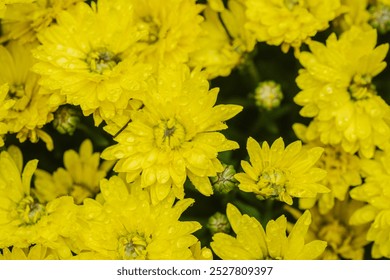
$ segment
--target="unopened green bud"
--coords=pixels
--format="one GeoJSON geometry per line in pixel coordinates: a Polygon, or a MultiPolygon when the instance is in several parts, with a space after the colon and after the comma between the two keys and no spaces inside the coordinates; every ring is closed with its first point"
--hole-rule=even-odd
{"type": "Polygon", "coordinates": [[[283,94],[281,90],[281,86],[275,82],[273,81],[266,81],[258,84],[257,88],[255,90],[254,96],[257,107],[258,106],[267,110],[271,110],[279,106],[283,98],[283,94]]]}
{"type": "Polygon", "coordinates": [[[224,168],[225,168],[223,172],[219,173],[217,173],[217,176],[209,178],[212,184],[215,191],[221,193],[225,194],[229,192],[234,188],[235,188],[238,182],[234,177],[236,173],[236,171],[232,165],[229,165],[223,164],[224,168]]]}
{"type": "Polygon", "coordinates": [[[76,109],[66,105],[57,109],[57,110],[54,114],[53,126],[59,133],[73,135],[73,134],[77,127],[80,121],[80,115],[78,111],[76,109]]]}
{"type": "Polygon", "coordinates": [[[219,213],[221,212],[217,212],[214,214],[208,219],[207,228],[210,230],[211,234],[220,233],[229,233],[230,231],[230,224],[226,215],[219,213]]]}
{"type": "Polygon", "coordinates": [[[370,15],[370,19],[369,21],[370,25],[378,30],[378,32],[383,34],[389,31],[390,29],[390,6],[381,3],[377,3],[379,4],[374,5],[369,8],[370,15]]]}

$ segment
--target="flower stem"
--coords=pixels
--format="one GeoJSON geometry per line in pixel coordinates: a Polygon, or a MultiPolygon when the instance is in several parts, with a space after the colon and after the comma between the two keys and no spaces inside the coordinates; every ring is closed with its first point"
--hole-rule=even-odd
{"type": "Polygon", "coordinates": [[[243,63],[239,66],[240,74],[247,80],[249,84],[251,89],[255,89],[260,81],[261,80],[259,72],[253,60],[252,55],[247,55],[243,63]]]}

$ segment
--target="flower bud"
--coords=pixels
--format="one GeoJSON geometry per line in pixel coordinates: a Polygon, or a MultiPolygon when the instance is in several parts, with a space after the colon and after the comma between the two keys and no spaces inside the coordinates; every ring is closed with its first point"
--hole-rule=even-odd
{"type": "Polygon", "coordinates": [[[53,126],[59,133],[64,134],[73,135],[73,134],[77,127],[80,121],[80,116],[79,112],[75,109],[69,106],[61,106],[54,114],[53,126]]]}
{"type": "Polygon", "coordinates": [[[378,30],[378,32],[384,34],[390,30],[390,6],[380,3],[377,4],[372,6],[369,8],[370,18],[369,22],[371,26],[378,30]]]}
{"type": "Polygon", "coordinates": [[[273,81],[266,81],[258,84],[257,88],[255,90],[254,96],[257,107],[258,106],[267,110],[271,110],[279,106],[283,97],[283,96],[280,85],[273,81]]]}
{"type": "Polygon", "coordinates": [[[220,233],[229,233],[230,229],[230,224],[226,215],[219,213],[221,212],[217,212],[208,219],[207,228],[210,230],[211,234],[220,233]]]}
{"type": "Polygon", "coordinates": [[[229,165],[223,164],[224,168],[225,168],[223,172],[219,173],[217,173],[217,176],[209,178],[212,184],[215,191],[220,193],[225,194],[231,191],[236,186],[238,182],[233,176],[237,173],[232,165],[229,165]]]}

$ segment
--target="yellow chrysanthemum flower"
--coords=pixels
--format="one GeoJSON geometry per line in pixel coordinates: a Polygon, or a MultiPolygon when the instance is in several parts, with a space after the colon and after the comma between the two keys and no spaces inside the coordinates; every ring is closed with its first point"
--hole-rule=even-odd
{"type": "Polygon", "coordinates": [[[12,249],[4,248],[2,250],[2,255],[0,252],[0,260],[56,260],[59,258],[56,252],[38,244],[38,245],[31,246],[30,248],[21,248],[13,247],[12,249]]]}
{"type": "Polygon", "coordinates": [[[73,196],[76,204],[81,204],[86,197],[94,198],[100,190],[99,185],[100,180],[106,177],[107,173],[111,168],[114,162],[105,161],[100,164],[100,153],[97,152],[93,153],[93,149],[92,142],[88,139],[83,141],[80,147],[79,153],[73,150],[69,150],[64,153],[64,168],[59,168],[52,174],[46,171],[38,169],[34,172],[35,177],[34,184],[35,188],[34,193],[39,199],[41,201],[48,202],[58,197],[66,195],[73,196]]]}
{"type": "Polygon", "coordinates": [[[368,9],[369,0],[341,0],[341,3],[344,8],[343,13],[333,21],[334,26],[339,29],[343,32],[349,30],[353,26],[357,26],[363,29],[371,29],[369,23],[370,15],[368,9]]]}
{"type": "Polygon", "coordinates": [[[248,19],[247,28],[254,33],[258,41],[267,43],[271,45],[281,45],[283,52],[287,52],[290,47],[298,49],[302,43],[306,42],[319,31],[325,30],[329,26],[329,22],[337,16],[341,7],[340,0],[330,0],[326,1],[316,0],[270,0],[245,0],[247,8],[246,12],[248,19]]]}
{"type": "MultiPolygon", "coordinates": [[[[3,67],[0,68],[0,85],[6,83],[9,87],[5,97],[4,94],[4,86],[1,99],[6,102],[2,104],[2,110],[7,109],[0,114],[0,121],[2,127],[7,126],[7,133],[15,134],[21,143],[28,139],[34,143],[41,139],[45,142],[49,150],[53,149],[52,139],[47,133],[42,130],[42,127],[53,119],[53,113],[61,102],[59,99],[57,103],[50,102],[51,92],[47,92],[47,95],[42,95],[42,88],[38,85],[39,75],[29,71],[34,62],[31,52],[31,46],[23,46],[18,43],[14,42],[5,47],[0,46],[0,63],[3,67]]],[[[1,132],[5,132],[4,128],[1,132]]]]}
{"type": "Polygon", "coordinates": [[[198,49],[191,54],[189,64],[194,67],[199,67],[204,68],[209,80],[219,76],[228,76],[234,68],[243,62],[245,55],[253,50],[256,42],[253,34],[243,27],[247,20],[245,14],[245,6],[242,0],[229,0],[227,4],[229,8],[224,8],[223,4],[221,0],[209,2],[204,12],[205,21],[201,25],[202,31],[197,42],[198,49]]]}
{"type": "Polygon", "coordinates": [[[376,30],[372,29],[365,31],[355,27],[345,32],[337,39],[335,34],[330,35],[325,44],[313,41],[310,45],[311,52],[302,52],[299,59],[304,68],[300,70],[296,81],[301,90],[293,100],[299,105],[304,106],[300,112],[301,116],[314,118],[308,127],[306,136],[309,141],[319,138],[322,143],[333,145],[340,144],[345,151],[352,154],[358,151],[364,157],[371,158],[376,147],[383,147],[390,139],[390,107],[376,92],[372,79],[386,67],[386,62],[383,61],[388,51],[388,43],[375,47],[377,36],[376,30]]]}
{"type": "Polygon", "coordinates": [[[364,183],[360,186],[356,187],[350,191],[350,194],[353,199],[366,202],[367,204],[356,211],[351,218],[351,223],[357,225],[368,223],[370,227],[366,237],[368,241],[373,241],[372,254],[372,258],[379,258],[383,257],[390,258],[390,183],[390,168],[389,164],[390,160],[390,150],[383,151],[378,151],[373,159],[365,159],[361,160],[361,167],[364,178],[365,176],[364,183]]]}
{"type": "Polygon", "coordinates": [[[293,197],[307,198],[314,197],[319,193],[326,193],[330,190],[319,183],[326,175],[326,171],[320,168],[314,167],[323,152],[323,148],[317,147],[307,150],[302,149],[302,145],[301,141],[296,141],[285,147],[282,137],[276,140],[270,148],[266,141],[260,146],[258,142],[250,137],[247,142],[247,147],[250,163],[246,161],[241,161],[242,170],[246,173],[238,173],[234,176],[239,182],[238,188],[245,192],[252,192],[256,194],[259,199],[263,199],[274,198],[290,205],[293,203],[293,197]]]}
{"type": "Polygon", "coordinates": [[[82,0],[29,0],[14,0],[12,5],[8,5],[7,11],[2,20],[2,30],[1,41],[16,40],[20,41],[21,44],[36,42],[37,40],[36,34],[49,26],[54,22],[55,22],[58,15],[61,11],[67,9],[77,2],[84,1],[82,0]],[[23,4],[19,3],[23,2],[23,4]]]}
{"type": "MultiPolygon", "coordinates": [[[[318,205],[310,209],[312,216],[312,221],[307,236],[308,241],[317,239],[326,241],[328,245],[320,259],[329,260],[347,259],[354,260],[362,260],[364,256],[365,246],[369,243],[366,238],[366,234],[368,229],[367,225],[354,226],[349,224],[350,218],[356,209],[362,207],[363,203],[348,198],[343,201],[336,201],[334,207],[324,215],[320,213],[318,205]]],[[[297,220],[302,214],[301,212],[288,206],[287,211],[291,213],[297,220]]]]}
{"type": "MultiPolygon", "coordinates": [[[[166,63],[170,64],[188,62],[188,54],[196,48],[198,35],[201,30],[200,24],[204,19],[199,15],[203,8],[202,5],[197,4],[195,0],[131,0],[126,2],[134,6],[134,23],[138,31],[144,33],[139,39],[136,45],[138,60],[154,63],[166,63]]],[[[126,36],[134,36],[130,32],[126,36]]]]}
{"type": "Polygon", "coordinates": [[[83,222],[83,226],[80,231],[79,236],[81,246],[78,258],[98,259],[147,260],[153,259],[158,260],[169,259],[173,260],[186,259],[193,259],[193,252],[190,248],[199,241],[191,234],[202,226],[197,222],[187,221],[179,221],[181,214],[195,201],[191,199],[184,199],[174,204],[174,196],[169,196],[156,205],[152,205],[148,193],[137,188],[133,191],[118,176],[113,176],[109,180],[103,179],[101,183],[101,192],[104,200],[103,204],[91,199],[86,199],[81,211],[80,218],[83,222]]]}
{"type": "Polygon", "coordinates": [[[223,123],[241,111],[242,107],[237,105],[215,105],[219,89],[215,88],[209,91],[209,86],[204,74],[196,70],[191,72],[185,66],[176,68],[163,68],[155,80],[150,81],[150,89],[145,95],[143,108],[133,113],[132,120],[114,140],[119,143],[103,150],[102,157],[110,160],[119,159],[113,170],[126,173],[126,179],[129,183],[141,176],[141,188],[150,188],[153,204],[165,198],[172,189],[176,197],[181,199],[185,196],[183,186],[187,176],[198,190],[205,195],[211,195],[213,191],[208,176],[217,176],[217,172],[221,172],[225,169],[217,158],[219,152],[230,150],[238,148],[238,144],[225,138],[219,131],[228,127],[223,123]]]}
{"type": "Polygon", "coordinates": [[[286,236],[287,226],[287,218],[283,215],[275,220],[271,220],[267,223],[265,232],[260,223],[256,219],[245,214],[243,216],[236,207],[231,204],[227,204],[227,215],[230,223],[236,235],[235,237],[222,233],[216,233],[213,237],[211,244],[212,249],[217,256],[224,260],[262,260],[266,259],[283,260],[308,260],[317,259],[324,251],[327,245],[325,241],[316,240],[306,243],[305,238],[311,222],[311,215],[308,210],[300,217],[292,229],[288,236],[286,236]]]}
{"type": "Polygon", "coordinates": [[[330,189],[330,193],[319,194],[314,198],[303,198],[299,200],[299,207],[302,209],[311,209],[317,201],[318,204],[318,211],[322,214],[324,214],[331,210],[334,206],[336,201],[344,201],[348,194],[350,187],[360,185],[362,181],[360,174],[359,158],[355,155],[347,153],[338,145],[334,146],[321,144],[320,140],[306,142],[305,134],[307,128],[303,125],[294,123],[293,128],[297,136],[307,144],[303,147],[309,148],[321,146],[324,148],[324,152],[316,165],[318,167],[327,171],[327,174],[321,183],[330,189]]]}
{"type": "Polygon", "coordinates": [[[74,220],[75,208],[72,197],[63,197],[52,201],[46,204],[42,203],[32,196],[30,189],[30,182],[37,165],[38,160],[31,160],[22,169],[23,160],[21,152],[17,147],[11,146],[7,151],[0,152],[0,199],[2,207],[0,209],[0,248],[12,246],[21,247],[27,247],[33,244],[39,244],[62,250],[65,245],[61,236],[65,237],[72,231],[71,224],[74,220]]]}
{"type": "Polygon", "coordinates": [[[133,96],[133,92],[143,89],[143,82],[151,71],[151,67],[138,62],[138,58],[134,51],[134,43],[142,37],[143,31],[137,30],[137,26],[133,19],[133,6],[126,0],[100,0],[96,3],[92,2],[90,6],[85,3],[78,3],[73,7],[60,13],[57,17],[57,23],[39,33],[38,38],[42,44],[33,53],[39,61],[32,69],[43,76],[39,83],[46,88],[60,90],[60,94],[66,96],[67,102],[74,105],[80,105],[84,115],[94,114],[95,124],[99,124],[103,120],[111,119],[117,114],[121,114],[128,106],[129,101],[133,96]]]}

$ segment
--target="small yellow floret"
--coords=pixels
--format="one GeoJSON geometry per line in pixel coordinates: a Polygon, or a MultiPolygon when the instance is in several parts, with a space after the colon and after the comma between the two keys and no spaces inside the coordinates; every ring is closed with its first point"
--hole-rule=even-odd
{"type": "Polygon", "coordinates": [[[303,151],[301,141],[297,141],[289,145],[285,148],[282,137],[276,140],[270,148],[266,141],[260,146],[258,142],[250,137],[248,139],[247,146],[250,162],[242,161],[241,163],[244,173],[239,173],[234,176],[240,183],[238,187],[243,191],[255,193],[259,199],[264,199],[273,198],[284,202],[291,205],[293,201],[293,197],[314,197],[319,193],[326,193],[330,190],[319,182],[326,176],[326,171],[322,169],[314,167],[323,152],[323,148],[317,147],[303,151]]]}
{"type": "Polygon", "coordinates": [[[175,260],[201,258],[207,259],[211,257],[206,248],[201,249],[196,237],[192,234],[201,227],[198,222],[186,221],[178,221],[181,215],[194,201],[190,199],[184,199],[175,203],[175,198],[171,195],[156,205],[152,205],[148,192],[139,189],[139,180],[132,184],[127,184],[117,176],[113,176],[109,180],[103,179],[100,184],[103,203],[90,199],[86,199],[80,211],[79,233],[76,239],[80,247],[75,249],[79,253],[77,258],[100,259],[145,260],[162,260],[166,259],[175,260]]]}
{"type": "Polygon", "coordinates": [[[384,151],[377,151],[373,159],[363,159],[361,162],[361,166],[364,177],[364,183],[350,191],[350,194],[353,199],[366,202],[367,204],[358,209],[351,217],[351,223],[355,225],[369,224],[369,229],[366,237],[368,241],[373,241],[372,254],[372,258],[379,258],[383,257],[390,258],[390,222],[390,167],[388,163],[390,162],[390,153],[388,149],[384,151]]]}
{"type": "Polygon", "coordinates": [[[329,22],[337,16],[341,7],[340,0],[330,0],[326,1],[312,0],[303,1],[291,0],[246,0],[245,2],[247,7],[246,14],[248,18],[247,28],[254,33],[258,41],[267,43],[273,45],[281,45],[283,51],[287,52],[290,46],[298,50],[302,43],[306,42],[319,31],[325,30],[329,26],[329,22]]]}
{"type": "Polygon", "coordinates": [[[237,237],[233,237],[224,233],[218,233],[214,235],[211,244],[212,249],[218,256],[224,260],[262,260],[266,259],[283,260],[310,260],[318,258],[324,251],[327,245],[325,241],[316,240],[306,243],[305,238],[309,227],[311,223],[311,215],[308,210],[300,217],[287,237],[287,220],[284,215],[275,220],[270,220],[267,224],[265,232],[262,226],[256,219],[245,214],[243,216],[236,207],[228,203],[227,210],[227,215],[230,223],[237,237]]]}
{"type": "Polygon", "coordinates": [[[305,117],[313,118],[308,128],[306,136],[310,141],[317,138],[324,144],[336,145],[340,144],[345,151],[352,154],[358,151],[360,155],[369,158],[373,156],[376,147],[383,148],[390,139],[390,107],[377,93],[375,86],[371,80],[387,67],[384,59],[387,53],[389,45],[385,44],[375,47],[377,39],[376,30],[372,29],[365,31],[355,27],[343,33],[338,39],[334,33],[326,40],[326,45],[313,41],[310,45],[311,52],[302,52],[299,59],[304,68],[300,71],[296,81],[301,90],[293,99],[297,104],[303,106],[300,114],[305,117]]]}
{"type": "Polygon", "coordinates": [[[64,246],[63,237],[68,237],[72,229],[71,225],[74,221],[75,215],[75,206],[71,197],[63,197],[53,200],[48,203],[40,201],[34,197],[30,190],[30,181],[37,166],[38,160],[30,160],[23,169],[22,164],[23,161],[21,151],[13,145],[7,151],[0,152],[0,199],[2,203],[0,210],[0,247],[2,248],[12,246],[24,248],[34,244],[40,244],[54,248],[60,248],[64,246]]]}
{"type": "Polygon", "coordinates": [[[119,143],[109,147],[101,153],[103,158],[112,160],[119,159],[113,170],[126,174],[126,181],[131,182],[140,177],[142,188],[150,188],[153,204],[165,198],[172,189],[178,199],[182,199],[184,195],[184,183],[188,177],[194,186],[203,194],[208,196],[214,193],[209,177],[215,176],[224,169],[217,157],[219,152],[230,150],[238,148],[237,143],[229,140],[219,131],[227,127],[225,122],[241,111],[242,107],[235,105],[215,105],[218,89],[208,90],[209,85],[203,73],[196,70],[191,72],[186,66],[182,65],[176,68],[169,68],[163,67],[156,78],[150,81],[150,91],[143,96],[144,107],[132,114],[132,120],[114,140],[119,143]]]}

